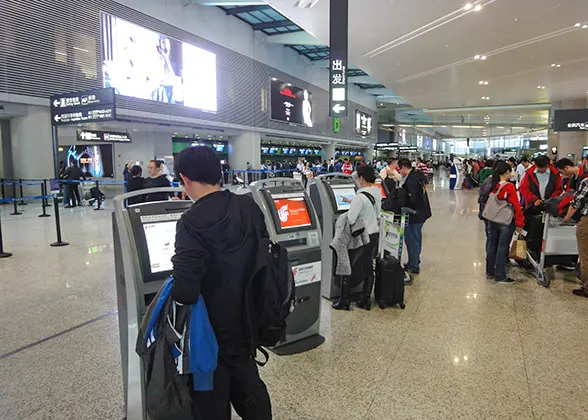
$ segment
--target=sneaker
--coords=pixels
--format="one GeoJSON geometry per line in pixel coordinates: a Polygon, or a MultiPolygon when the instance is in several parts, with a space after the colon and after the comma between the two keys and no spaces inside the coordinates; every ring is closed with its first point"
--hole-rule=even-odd
{"type": "Polygon", "coordinates": [[[420,270],[415,270],[411,268],[407,265],[405,265],[404,268],[405,272],[407,272],[414,275],[418,275],[420,274],[420,270]]]}
{"type": "Polygon", "coordinates": [[[572,292],[574,295],[588,298],[588,292],[583,288],[578,288],[580,289],[576,289],[572,292]]]}
{"type": "Polygon", "coordinates": [[[498,283],[510,284],[515,283],[515,280],[507,277],[506,279],[502,280],[496,280],[497,284],[498,283]]]}

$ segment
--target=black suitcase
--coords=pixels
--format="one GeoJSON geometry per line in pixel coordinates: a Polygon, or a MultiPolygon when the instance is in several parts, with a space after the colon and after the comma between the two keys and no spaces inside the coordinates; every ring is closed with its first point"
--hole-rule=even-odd
{"type": "Polygon", "coordinates": [[[390,255],[385,255],[384,258],[378,258],[376,262],[375,295],[375,299],[381,309],[398,305],[403,309],[405,308],[404,299],[405,276],[404,271],[398,259],[390,255]]]}

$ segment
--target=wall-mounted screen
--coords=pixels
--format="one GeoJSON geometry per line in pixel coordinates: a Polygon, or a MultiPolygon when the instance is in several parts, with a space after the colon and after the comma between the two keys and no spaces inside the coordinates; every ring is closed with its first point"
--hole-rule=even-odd
{"type": "Polygon", "coordinates": [[[273,78],[271,80],[271,119],[278,121],[313,127],[312,93],[307,90],[296,87],[289,83],[273,78]]]}
{"type": "Polygon", "coordinates": [[[64,163],[67,167],[77,164],[87,177],[114,177],[113,162],[113,150],[111,144],[104,144],[100,145],[82,145],[60,146],[58,150],[58,155],[59,161],[64,163]]]}
{"type": "Polygon", "coordinates": [[[349,210],[351,203],[356,194],[356,191],[354,187],[346,187],[344,188],[333,188],[333,192],[336,200],[337,206],[337,211],[349,210]]]}
{"type": "Polygon", "coordinates": [[[103,87],[113,87],[117,94],[121,95],[190,107],[212,112],[217,112],[216,71],[216,55],[205,50],[144,28],[108,14],[102,14],[103,87]]]}
{"type": "Polygon", "coordinates": [[[302,227],[311,226],[311,221],[309,212],[304,197],[301,195],[300,197],[278,198],[274,197],[273,200],[277,211],[281,229],[294,229],[302,227]]]}

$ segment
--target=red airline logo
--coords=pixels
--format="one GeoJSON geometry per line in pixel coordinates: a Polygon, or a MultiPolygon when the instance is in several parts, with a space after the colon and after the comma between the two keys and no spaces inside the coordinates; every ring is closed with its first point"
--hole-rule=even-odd
{"type": "Polygon", "coordinates": [[[285,88],[281,90],[280,93],[282,95],[295,99],[297,98],[295,94],[293,93],[292,92],[290,88],[285,88]]]}

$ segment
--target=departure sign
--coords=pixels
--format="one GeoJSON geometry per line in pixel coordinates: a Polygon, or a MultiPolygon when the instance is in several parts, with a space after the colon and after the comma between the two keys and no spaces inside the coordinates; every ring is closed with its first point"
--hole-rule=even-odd
{"type": "Polygon", "coordinates": [[[331,117],[343,117],[347,116],[347,81],[348,59],[348,0],[330,0],[330,81],[329,85],[330,89],[330,95],[329,112],[331,117]]]}
{"type": "Polygon", "coordinates": [[[373,123],[373,119],[372,115],[356,110],[356,120],[355,124],[356,128],[356,134],[363,137],[372,135],[373,123]]]}
{"type": "Polygon", "coordinates": [[[554,130],[558,132],[579,131],[588,131],[588,109],[568,109],[564,110],[554,110],[554,130]]]}
{"type": "Polygon", "coordinates": [[[130,133],[122,132],[113,132],[90,130],[77,130],[77,140],[83,142],[101,142],[124,143],[131,143],[131,137],[130,133]]]}
{"type": "Polygon", "coordinates": [[[52,125],[63,125],[114,120],[116,118],[115,93],[113,88],[107,88],[103,89],[99,89],[55,95],[50,98],[52,125]]]}

